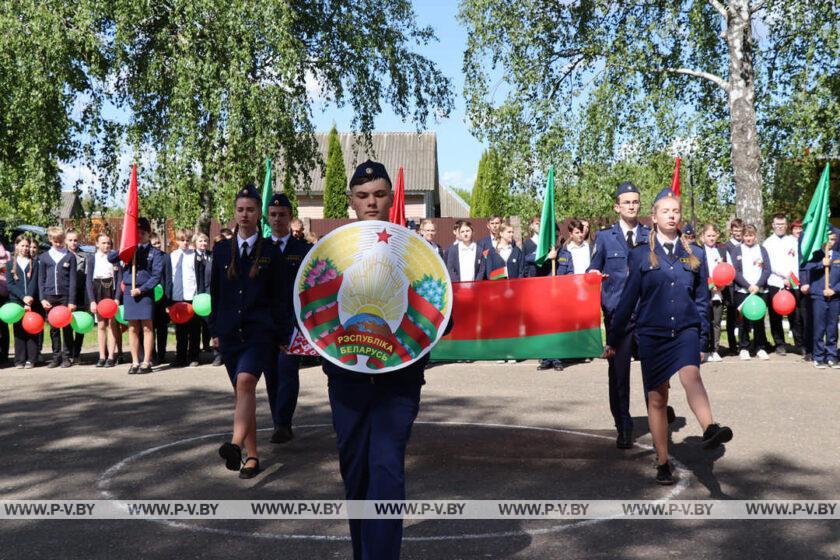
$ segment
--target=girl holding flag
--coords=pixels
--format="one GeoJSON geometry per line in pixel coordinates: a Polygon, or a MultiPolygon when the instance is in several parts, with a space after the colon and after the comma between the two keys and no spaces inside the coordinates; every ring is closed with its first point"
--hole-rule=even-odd
{"type": "Polygon", "coordinates": [[[508,223],[503,223],[500,227],[499,231],[500,237],[498,241],[494,246],[495,251],[488,257],[490,264],[490,272],[489,276],[491,280],[506,278],[512,279],[525,277],[524,258],[521,250],[513,243],[514,230],[513,226],[508,223]]]}
{"type": "Polygon", "coordinates": [[[615,348],[626,335],[625,328],[635,310],[637,316],[636,325],[643,379],[648,401],[648,420],[657,453],[657,484],[669,485],[674,482],[668,458],[668,431],[667,408],[671,376],[678,373],[691,408],[703,429],[703,443],[705,448],[714,448],[732,439],[732,429],[714,424],[708,397],[701,378],[699,367],[709,332],[707,268],[701,264],[705,258],[702,249],[690,245],[679,236],[681,205],[679,198],[669,189],[664,189],[656,198],[653,208],[653,227],[648,244],[637,246],[631,250],[628,262],[628,277],[613,317],[613,327],[608,333],[605,357],[613,357],[615,348]]]}

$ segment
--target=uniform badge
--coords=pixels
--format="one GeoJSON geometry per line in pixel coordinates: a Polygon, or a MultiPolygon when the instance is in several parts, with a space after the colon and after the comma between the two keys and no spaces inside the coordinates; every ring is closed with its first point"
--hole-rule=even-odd
{"type": "Polygon", "coordinates": [[[263,256],[258,259],[258,264],[261,265],[270,264],[271,260],[270,257],[267,257],[263,256]]]}
{"type": "Polygon", "coordinates": [[[365,170],[365,172],[368,176],[369,175],[373,174],[373,169],[371,167],[367,167],[365,170]]]}
{"type": "Polygon", "coordinates": [[[64,268],[69,268],[69,262],[65,262],[63,265],[64,268]]]}

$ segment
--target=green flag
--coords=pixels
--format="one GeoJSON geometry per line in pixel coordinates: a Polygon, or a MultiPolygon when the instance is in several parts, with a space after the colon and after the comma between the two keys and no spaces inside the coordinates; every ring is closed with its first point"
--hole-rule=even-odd
{"type": "Polygon", "coordinates": [[[827,162],[825,168],[820,178],[803,222],[803,230],[800,245],[800,262],[804,263],[810,260],[815,252],[821,249],[828,239],[829,220],[830,216],[829,197],[829,166],[827,162]]]}
{"type": "Polygon", "coordinates": [[[535,256],[535,263],[537,267],[542,266],[548,253],[556,244],[556,231],[554,201],[555,197],[554,176],[554,169],[552,165],[549,170],[544,202],[541,215],[539,238],[535,256]]]}
{"type": "Polygon", "coordinates": [[[262,194],[262,215],[261,219],[262,231],[262,236],[268,238],[271,234],[271,228],[268,222],[268,211],[271,195],[272,197],[271,176],[271,158],[266,159],[264,184],[262,194]]]}

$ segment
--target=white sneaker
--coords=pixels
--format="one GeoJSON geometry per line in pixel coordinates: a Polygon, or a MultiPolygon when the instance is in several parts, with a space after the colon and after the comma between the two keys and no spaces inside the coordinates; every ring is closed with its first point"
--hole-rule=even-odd
{"type": "Polygon", "coordinates": [[[821,362],[815,361],[813,361],[813,364],[816,369],[826,369],[826,364],[821,362]]]}
{"type": "Polygon", "coordinates": [[[765,350],[758,350],[756,355],[758,359],[763,360],[767,360],[770,358],[769,357],[765,350]]]}
{"type": "Polygon", "coordinates": [[[718,352],[714,352],[712,355],[712,361],[716,362],[720,362],[723,361],[721,356],[720,356],[718,352]]]}
{"type": "Polygon", "coordinates": [[[750,360],[751,358],[749,351],[745,349],[744,349],[740,351],[739,356],[741,360],[750,360]]]}

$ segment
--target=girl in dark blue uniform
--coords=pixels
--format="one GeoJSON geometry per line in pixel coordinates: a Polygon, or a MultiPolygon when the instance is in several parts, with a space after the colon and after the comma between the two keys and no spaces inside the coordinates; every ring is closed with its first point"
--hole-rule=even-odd
{"type": "MultiPolygon", "coordinates": [[[[650,430],[657,450],[657,483],[674,484],[668,457],[668,426],[666,409],[671,376],[678,372],[690,406],[704,431],[703,442],[705,447],[713,448],[732,439],[732,430],[714,423],[708,397],[700,375],[699,366],[709,333],[708,307],[709,299],[706,267],[702,265],[704,257],[701,249],[680,238],[678,229],[681,213],[680,199],[669,189],[664,189],[656,198],[653,209],[653,229],[647,246],[638,246],[631,251],[628,263],[629,275],[614,316],[614,325],[626,325],[635,310],[637,315],[636,328],[645,390],[648,397],[648,413],[650,430]]],[[[620,328],[609,331],[605,355],[609,357],[624,334],[620,328]]]]}
{"type": "MultiPolygon", "coordinates": [[[[30,257],[30,238],[21,233],[15,240],[15,254],[7,264],[6,275],[10,301],[23,306],[25,310],[38,312],[37,306],[38,298],[38,260],[30,257]]],[[[39,350],[39,334],[29,334],[23,327],[21,320],[13,325],[14,341],[14,359],[17,369],[30,369],[35,366],[39,350]]]]}

